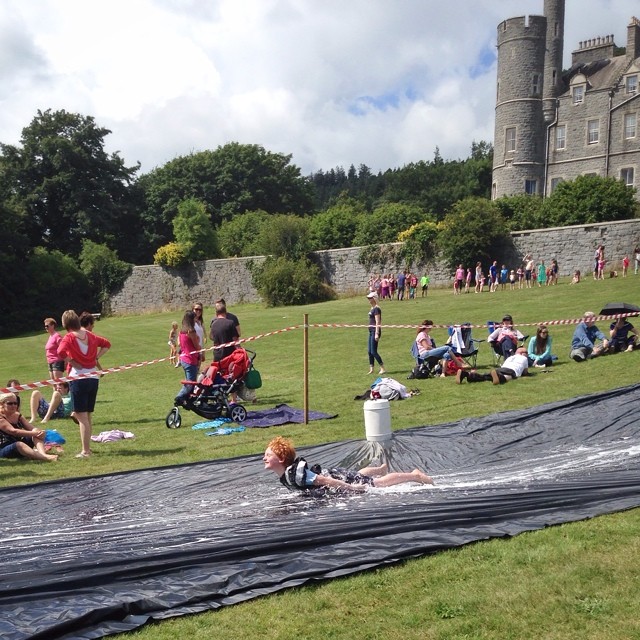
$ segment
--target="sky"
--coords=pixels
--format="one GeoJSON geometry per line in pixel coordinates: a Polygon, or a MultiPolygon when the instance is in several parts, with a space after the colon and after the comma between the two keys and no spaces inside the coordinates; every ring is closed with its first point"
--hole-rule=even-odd
{"type": "MultiPolygon", "coordinates": [[[[19,144],[21,132],[42,109],[63,110],[94,117],[98,125],[113,131],[104,139],[107,152],[118,152],[129,167],[139,162],[141,175],[177,157],[235,142],[257,144],[274,153],[288,154],[304,175],[333,168],[366,165],[375,173],[433,157],[437,146],[444,160],[467,159],[473,141],[493,141],[496,73],[496,29],[508,17],[543,14],[542,0],[0,0],[0,143],[19,144]]],[[[626,45],[626,28],[632,15],[640,15],[636,0],[566,0],[564,67],[570,64],[571,53],[582,40],[613,34],[618,47],[626,45]]]]}

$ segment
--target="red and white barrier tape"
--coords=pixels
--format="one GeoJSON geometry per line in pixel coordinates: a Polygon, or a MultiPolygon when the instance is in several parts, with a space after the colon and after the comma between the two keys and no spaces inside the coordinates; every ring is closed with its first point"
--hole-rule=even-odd
{"type": "MultiPolygon", "coordinates": [[[[75,380],[86,378],[96,378],[101,376],[151,365],[168,361],[170,357],[166,357],[103,369],[92,373],[60,378],[55,380],[51,379],[22,384],[4,388],[0,388],[0,393],[11,393],[20,391],[31,390],[51,386],[60,382],[69,382],[75,380]]],[[[253,336],[236,341],[192,352],[190,353],[204,353],[208,351],[233,345],[235,346],[274,335],[288,332],[299,328],[299,325],[289,327],[266,333],[253,336]]]]}
{"type": "MultiPolygon", "coordinates": [[[[31,390],[51,386],[60,382],[68,382],[79,379],[100,377],[106,375],[168,361],[170,357],[166,357],[103,369],[93,373],[66,377],[55,380],[51,379],[38,381],[4,388],[0,388],[0,393],[4,393],[31,390]]],[[[267,337],[299,329],[304,325],[296,325],[246,338],[193,352],[190,353],[202,353],[230,346],[235,346],[254,341],[267,337]]],[[[526,323],[518,323],[518,327],[544,325],[548,326],[561,325],[573,325],[582,322],[583,318],[526,323]]],[[[307,325],[312,328],[373,328],[375,325],[361,324],[316,323],[307,325]]],[[[487,329],[487,324],[476,325],[465,323],[464,324],[442,325],[434,324],[432,328],[441,329],[447,329],[461,326],[479,329],[487,329]]],[[[637,312],[618,314],[607,316],[603,315],[594,317],[596,321],[638,316],[637,312]]],[[[404,325],[381,325],[382,328],[391,329],[410,329],[415,330],[420,328],[420,324],[408,324],[404,325]]]]}

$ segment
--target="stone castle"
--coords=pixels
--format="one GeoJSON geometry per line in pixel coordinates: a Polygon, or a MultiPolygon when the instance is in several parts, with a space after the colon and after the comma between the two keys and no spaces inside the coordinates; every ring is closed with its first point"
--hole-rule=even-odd
{"type": "Polygon", "coordinates": [[[506,195],[526,194],[549,196],[559,182],[590,174],[621,179],[629,186],[640,187],[640,135],[639,126],[640,103],[638,82],[640,77],[640,20],[632,17],[627,29],[626,50],[615,46],[613,35],[607,35],[580,42],[577,50],[573,51],[571,68],[563,72],[565,0],[544,0],[544,15],[508,18],[497,29],[497,85],[492,192],[493,199],[506,195]]]}

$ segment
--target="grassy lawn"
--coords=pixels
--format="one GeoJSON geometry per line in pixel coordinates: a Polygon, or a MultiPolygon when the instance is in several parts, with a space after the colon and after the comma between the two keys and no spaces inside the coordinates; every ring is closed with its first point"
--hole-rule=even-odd
{"type": "MultiPolygon", "coordinates": [[[[640,596],[637,535],[640,509],[580,523],[561,526],[507,540],[488,541],[322,585],[293,590],[218,611],[169,621],[129,634],[126,638],[232,637],[290,638],[294,636],[336,638],[640,638],[640,626],[629,612],[640,596]]],[[[94,445],[91,459],[75,460],[79,445],[78,429],[69,419],[49,423],[66,437],[65,453],[56,464],[0,461],[0,487],[182,463],[261,452],[272,435],[289,435],[300,445],[364,437],[362,402],[352,399],[370,386],[366,351],[367,329],[349,327],[311,328],[309,334],[309,409],[339,414],[336,419],[241,432],[213,439],[189,428],[201,419],[193,413],[183,412],[183,428],[169,431],[163,421],[178,390],[181,371],[164,362],[126,369],[102,378],[94,420],[94,433],[115,428],[134,432],[136,439],[94,445]]],[[[435,424],[553,401],[638,382],[640,352],[618,354],[579,364],[567,360],[573,325],[552,326],[553,350],[560,358],[551,371],[502,386],[455,384],[453,378],[405,381],[412,364],[409,348],[416,331],[409,328],[384,328],[380,348],[388,375],[421,390],[420,396],[392,405],[393,429],[435,424]]],[[[453,296],[450,290],[431,290],[427,298],[403,302],[383,301],[383,325],[415,325],[428,318],[441,325],[467,321],[481,326],[510,312],[517,324],[578,318],[587,309],[597,312],[610,301],[639,302],[640,276],[568,285],[568,278],[555,287],[453,296]]],[[[255,363],[264,378],[257,409],[283,403],[303,407],[303,332],[301,328],[261,338],[246,345],[259,353],[255,363]]],[[[172,319],[180,320],[181,312],[102,319],[96,326],[96,332],[109,338],[114,346],[102,361],[104,367],[120,367],[167,356],[166,340],[172,319]]],[[[243,336],[253,336],[301,325],[306,312],[311,324],[366,324],[369,305],[364,296],[304,307],[271,309],[249,304],[231,309],[240,317],[243,336]]],[[[43,333],[0,341],[0,384],[15,376],[23,383],[47,378],[43,333]]],[[[485,343],[480,348],[478,366],[488,369],[493,359],[485,343]]],[[[431,332],[439,345],[447,338],[444,328],[431,332]]],[[[477,328],[473,337],[486,338],[486,328],[477,328]]],[[[205,308],[205,322],[212,318],[212,308],[205,308]]],[[[529,325],[520,329],[527,335],[536,331],[529,325]]],[[[21,393],[27,415],[28,392],[21,393]]],[[[608,322],[597,323],[602,330],[608,330],[608,322]]]]}

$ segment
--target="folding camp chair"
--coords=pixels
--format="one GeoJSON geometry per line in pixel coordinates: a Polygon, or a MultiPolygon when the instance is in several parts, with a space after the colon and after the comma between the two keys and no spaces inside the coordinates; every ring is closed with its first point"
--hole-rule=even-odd
{"type": "MultiPolygon", "coordinates": [[[[490,345],[493,355],[493,360],[494,366],[498,366],[504,358],[499,342],[491,342],[490,345]]],[[[488,335],[492,334],[494,330],[502,325],[502,322],[496,321],[488,321],[487,324],[488,331],[488,335]]],[[[519,341],[518,339],[517,347],[523,347],[529,335],[524,335],[519,341]]]]}
{"type": "Polygon", "coordinates": [[[460,357],[463,361],[473,369],[477,368],[477,363],[478,345],[484,340],[477,340],[472,337],[472,329],[470,323],[464,323],[460,325],[453,325],[448,327],[448,331],[449,337],[448,342],[453,349],[456,355],[460,357]]]}
{"type": "Polygon", "coordinates": [[[418,346],[414,339],[410,351],[415,361],[415,366],[409,379],[414,378],[430,377],[436,375],[434,371],[440,360],[436,357],[425,358],[421,357],[420,358],[418,346]]]}
{"type": "MultiPolygon", "coordinates": [[[[500,350],[500,345],[496,342],[490,342],[489,344],[493,357],[493,365],[498,366],[503,358],[503,354],[500,350]]],[[[503,323],[496,321],[488,321],[487,324],[488,331],[488,335],[491,335],[497,327],[503,323]]]]}

